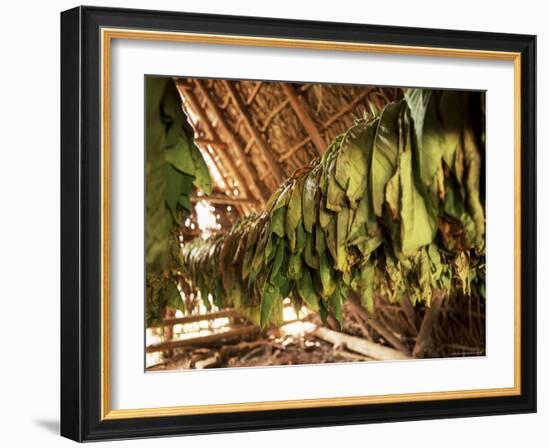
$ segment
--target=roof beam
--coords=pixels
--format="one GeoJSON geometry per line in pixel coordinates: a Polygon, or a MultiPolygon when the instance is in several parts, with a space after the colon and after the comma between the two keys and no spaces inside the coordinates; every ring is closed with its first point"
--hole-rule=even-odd
{"type": "Polygon", "coordinates": [[[251,105],[258,93],[263,84],[261,81],[258,81],[252,92],[248,98],[247,97],[246,104],[247,106],[251,105]]]}
{"type": "Polygon", "coordinates": [[[273,151],[269,146],[253,123],[249,113],[245,107],[238,93],[232,84],[226,80],[222,80],[223,85],[227,90],[243,122],[254,139],[260,148],[271,171],[279,183],[285,180],[286,176],[284,172],[274,156],[273,151]]]}
{"type": "Polygon", "coordinates": [[[265,199],[266,199],[258,187],[256,181],[255,172],[238,140],[227,124],[222,112],[210,93],[202,81],[198,79],[194,79],[194,83],[198,90],[205,99],[207,104],[211,109],[220,127],[229,139],[241,162],[243,176],[245,177],[247,184],[243,185],[249,188],[256,199],[263,205],[265,205],[265,199]]]}
{"type": "Polygon", "coordinates": [[[320,156],[326,151],[327,145],[325,142],[312,118],[307,104],[299,97],[294,88],[290,83],[280,83],[291,105],[310,137],[320,156]]]}
{"type": "Polygon", "coordinates": [[[329,119],[323,123],[322,128],[323,130],[327,128],[335,122],[344,115],[348,113],[353,109],[364,99],[371,93],[373,89],[368,87],[366,88],[350,102],[344,106],[329,119]]]}
{"type": "MultiPolygon", "coordinates": [[[[233,158],[226,152],[227,146],[224,142],[224,147],[214,144],[211,146],[216,146],[216,154],[221,160],[223,167],[229,171],[234,180],[238,182],[239,186],[246,194],[250,194],[260,205],[264,205],[265,201],[259,190],[254,183],[249,182],[249,178],[245,178],[234,162],[233,158]]],[[[218,133],[209,120],[204,110],[201,106],[193,91],[188,84],[178,81],[177,85],[181,94],[192,108],[212,140],[212,142],[221,142],[223,143],[218,133]]]]}
{"type": "Polygon", "coordinates": [[[190,202],[195,203],[202,201],[208,202],[212,204],[225,205],[235,205],[250,204],[250,200],[246,198],[242,198],[234,196],[230,196],[219,194],[213,194],[206,196],[190,196],[190,202]]]}
{"type": "MultiPolygon", "coordinates": [[[[199,124],[203,126],[211,140],[198,138],[194,140],[197,145],[202,146],[210,145],[216,148],[227,149],[227,145],[221,141],[217,132],[210,122],[205,113],[203,108],[196,97],[193,91],[192,86],[180,80],[176,82],[180,94],[183,98],[190,106],[199,119],[199,124]]],[[[229,170],[234,179],[241,184],[246,187],[244,180],[237,169],[232,160],[223,150],[217,151],[216,152],[225,168],[229,170]]],[[[247,191],[245,187],[245,192],[247,191]]]]}
{"type": "Polygon", "coordinates": [[[223,148],[227,149],[227,145],[223,142],[219,140],[213,140],[197,138],[196,137],[195,142],[198,145],[204,146],[209,145],[215,147],[223,148]]]}

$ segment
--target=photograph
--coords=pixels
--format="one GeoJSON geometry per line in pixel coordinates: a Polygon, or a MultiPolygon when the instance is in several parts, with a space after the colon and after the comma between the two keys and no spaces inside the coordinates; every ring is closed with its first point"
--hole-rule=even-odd
{"type": "Polygon", "coordinates": [[[196,369],[241,368],[336,363],[396,361],[417,362],[423,358],[486,357],[486,218],[485,205],[486,121],[485,91],[254,79],[231,79],[144,75],[145,278],[145,371],[156,372],[196,369]]]}

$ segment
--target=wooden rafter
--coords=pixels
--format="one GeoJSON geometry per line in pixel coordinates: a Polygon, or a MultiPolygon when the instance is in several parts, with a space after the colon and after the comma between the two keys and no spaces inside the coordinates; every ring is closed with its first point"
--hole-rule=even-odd
{"type": "Polygon", "coordinates": [[[256,96],[259,92],[263,84],[261,81],[258,81],[256,85],[251,93],[246,100],[245,103],[247,106],[251,105],[254,100],[256,96]]]}
{"type": "Polygon", "coordinates": [[[286,152],[279,157],[279,161],[283,161],[287,159],[293,155],[294,154],[307,143],[312,140],[309,136],[299,142],[286,152]]]}
{"type": "Polygon", "coordinates": [[[365,98],[372,92],[372,88],[366,88],[363,92],[342,108],[329,119],[323,123],[322,128],[323,130],[327,128],[347,113],[351,111],[365,98]]]}
{"type": "Polygon", "coordinates": [[[167,327],[170,326],[187,324],[192,323],[204,321],[210,321],[221,318],[234,318],[240,316],[237,310],[233,309],[227,309],[216,312],[201,314],[190,315],[178,318],[172,318],[166,319],[157,326],[167,327]]]}
{"type": "Polygon", "coordinates": [[[242,101],[238,93],[231,83],[223,79],[223,84],[231,97],[242,121],[262,151],[264,157],[272,173],[278,182],[282,182],[286,177],[284,172],[274,156],[273,150],[268,145],[263,137],[253,123],[248,111],[242,101]]]}
{"type": "MultiPolygon", "coordinates": [[[[262,206],[265,204],[265,199],[262,193],[256,184],[255,179],[254,172],[243,151],[240,145],[226,123],[219,108],[204,85],[199,79],[193,80],[198,90],[204,98],[207,104],[212,110],[218,124],[228,137],[232,145],[239,155],[242,169],[241,171],[229,154],[224,151],[218,151],[218,153],[223,160],[223,163],[234,168],[233,173],[240,187],[249,191],[258,203],[262,206]]],[[[216,140],[221,140],[217,131],[210,123],[203,108],[200,108],[200,118],[205,124],[212,136],[216,140]]],[[[195,101],[197,106],[199,101],[195,101]]]]}
{"type": "Polygon", "coordinates": [[[199,79],[195,79],[194,82],[197,89],[204,98],[207,104],[212,111],[219,126],[227,136],[233,148],[236,152],[241,166],[243,175],[247,183],[245,186],[249,188],[254,196],[262,206],[265,204],[265,199],[266,199],[258,187],[256,181],[255,171],[248,159],[241,145],[227,123],[221,110],[203,82],[199,79]]]}
{"type": "Polygon", "coordinates": [[[213,140],[197,138],[196,137],[195,142],[197,145],[204,146],[208,145],[219,148],[227,148],[227,145],[223,142],[219,140],[213,140]]]}
{"type": "Polygon", "coordinates": [[[204,200],[208,202],[213,204],[228,205],[234,205],[251,204],[250,200],[246,198],[242,198],[234,196],[230,196],[217,194],[213,194],[206,196],[191,196],[190,200],[195,203],[204,200]]]}
{"type": "Polygon", "coordinates": [[[311,139],[319,154],[322,155],[325,151],[327,146],[317,127],[312,118],[308,107],[302,99],[298,95],[292,85],[288,83],[280,83],[290,103],[311,139]]]}
{"type": "MultiPolygon", "coordinates": [[[[337,112],[322,124],[321,129],[324,130],[340,119],[343,116],[350,112],[364,99],[372,92],[372,87],[371,89],[366,90],[360,94],[350,102],[343,107],[337,112]]],[[[280,156],[278,160],[281,162],[286,160],[296,153],[299,149],[312,140],[311,136],[309,135],[296,144],[286,152],[280,156]]]]}
{"type": "Polygon", "coordinates": [[[224,168],[221,172],[229,171],[233,179],[243,185],[245,194],[249,193],[249,191],[246,187],[246,183],[230,157],[226,155],[227,145],[223,142],[222,142],[217,132],[208,119],[200,103],[194,94],[190,85],[178,80],[177,86],[181,94],[192,109],[194,113],[198,116],[200,123],[205,129],[210,138],[208,141],[201,142],[201,139],[196,139],[195,141],[199,146],[210,145],[218,149],[215,154],[220,158],[224,168]]]}
{"type": "Polygon", "coordinates": [[[263,132],[265,132],[269,126],[271,122],[289,103],[288,97],[287,99],[283,101],[277,106],[273,109],[265,119],[264,123],[261,130],[263,132]]]}

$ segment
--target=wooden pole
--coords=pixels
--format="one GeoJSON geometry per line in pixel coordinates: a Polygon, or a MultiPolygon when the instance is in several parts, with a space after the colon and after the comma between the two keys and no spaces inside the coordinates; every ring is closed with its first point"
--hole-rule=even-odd
{"type": "Polygon", "coordinates": [[[209,202],[213,204],[228,205],[244,205],[253,203],[250,199],[235,197],[219,194],[221,195],[196,196],[191,196],[190,201],[195,203],[203,200],[209,202]]]}
{"type": "Polygon", "coordinates": [[[227,145],[219,140],[213,140],[196,138],[195,140],[194,140],[196,144],[201,146],[205,146],[209,145],[214,147],[227,149],[227,145]]]}
{"type": "Polygon", "coordinates": [[[252,325],[241,328],[194,338],[175,340],[171,340],[151,345],[146,348],[146,352],[149,353],[192,346],[206,346],[222,342],[231,339],[248,336],[257,335],[260,331],[259,327],[252,325]]]}
{"type": "MultiPolygon", "coordinates": [[[[257,200],[263,206],[263,196],[261,201],[259,201],[257,195],[252,192],[253,187],[250,187],[234,162],[231,156],[227,154],[227,145],[221,141],[220,136],[210,122],[194,93],[191,86],[178,80],[177,85],[180,93],[190,105],[209,135],[211,142],[222,142],[223,147],[218,147],[216,143],[213,146],[217,149],[216,154],[221,160],[223,166],[222,173],[226,170],[230,172],[232,178],[237,181],[245,193],[249,194],[257,200]]],[[[232,188],[234,186],[228,185],[232,188]]]]}
{"type": "Polygon", "coordinates": [[[290,83],[281,83],[282,88],[290,102],[290,103],[310,137],[320,156],[326,151],[327,145],[320,133],[310,114],[307,106],[303,100],[298,95],[290,83]]]}
{"type": "Polygon", "coordinates": [[[262,86],[264,84],[260,81],[259,80],[253,90],[249,96],[246,101],[246,105],[251,105],[262,86]]]}
{"type": "Polygon", "coordinates": [[[356,105],[370,94],[373,89],[371,88],[365,88],[365,90],[361,93],[349,103],[343,107],[331,117],[323,123],[322,128],[323,130],[327,128],[341,117],[352,110],[356,105]]]}
{"type": "Polygon", "coordinates": [[[410,350],[406,347],[404,343],[399,340],[394,334],[368,315],[367,311],[361,306],[357,298],[356,298],[352,292],[348,298],[349,305],[367,324],[385,339],[388,343],[401,352],[407,356],[411,355],[410,354],[410,350]]]}
{"type": "Polygon", "coordinates": [[[203,321],[212,320],[220,318],[230,318],[239,317],[239,313],[233,309],[229,309],[216,312],[202,314],[190,315],[179,318],[166,319],[159,325],[164,327],[171,326],[181,324],[185,324],[203,321]]]}
{"type": "Polygon", "coordinates": [[[201,80],[195,78],[194,82],[198,90],[205,99],[207,104],[211,109],[219,125],[231,142],[232,146],[239,156],[239,160],[241,163],[243,176],[244,176],[247,183],[241,187],[245,188],[250,188],[251,192],[262,206],[265,205],[266,199],[256,184],[255,170],[250,163],[243,149],[233,133],[227,124],[222,112],[201,80]]]}
{"type": "Polygon", "coordinates": [[[318,327],[313,333],[313,335],[336,346],[344,346],[349,350],[363,355],[376,360],[401,360],[408,359],[410,358],[401,352],[389,347],[368,341],[364,339],[331,330],[325,327],[318,327]]]}
{"type": "MultiPolygon", "coordinates": [[[[167,306],[165,310],[165,314],[164,318],[165,320],[169,320],[175,316],[176,311],[173,307],[167,306]]],[[[164,328],[164,329],[163,333],[165,338],[168,339],[172,339],[173,337],[173,327],[171,326],[164,328]]],[[[163,352],[163,356],[166,358],[171,358],[173,355],[173,350],[169,349],[163,352]]]]}
{"type": "Polygon", "coordinates": [[[444,294],[442,290],[438,289],[433,289],[432,298],[430,303],[430,307],[426,308],[425,314],[420,328],[412,354],[413,358],[424,358],[426,349],[432,337],[433,328],[439,315],[444,298],[444,294]]]}
{"type": "Polygon", "coordinates": [[[238,112],[241,117],[243,122],[260,148],[269,166],[272,173],[279,183],[286,179],[286,176],[281,167],[274,156],[273,151],[267,144],[263,137],[253,124],[249,112],[245,107],[238,93],[232,84],[226,80],[221,81],[231,97],[238,112]]]}

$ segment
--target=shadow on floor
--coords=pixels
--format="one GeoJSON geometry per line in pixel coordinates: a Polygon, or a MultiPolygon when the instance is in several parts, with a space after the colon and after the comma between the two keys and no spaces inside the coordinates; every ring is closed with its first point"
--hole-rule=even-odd
{"type": "Polygon", "coordinates": [[[33,421],[36,425],[51,433],[56,434],[56,435],[60,433],[60,425],[58,420],[56,419],[37,419],[33,421]]]}

